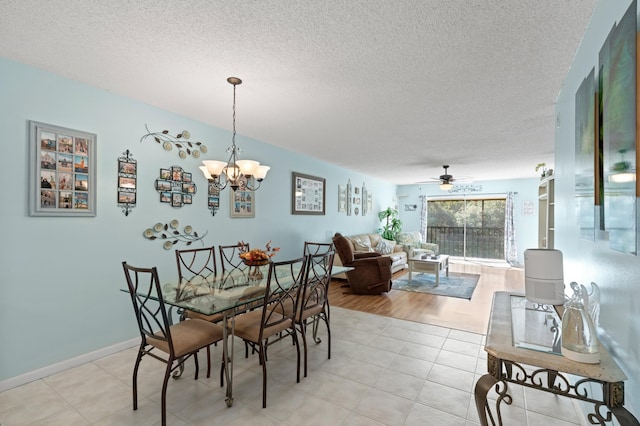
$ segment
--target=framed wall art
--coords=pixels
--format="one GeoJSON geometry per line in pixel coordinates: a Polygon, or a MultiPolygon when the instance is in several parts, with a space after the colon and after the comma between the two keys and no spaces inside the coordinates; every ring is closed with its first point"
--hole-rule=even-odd
{"type": "Polygon", "coordinates": [[[137,162],[131,155],[130,151],[126,150],[121,157],[118,158],[118,174],[117,197],[118,206],[121,208],[126,217],[136,205],[137,199],[137,162]]]}
{"type": "Polygon", "coordinates": [[[621,20],[612,28],[599,53],[599,90],[600,96],[599,105],[601,109],[598,135],[602,138],[603,157],[602,162],[603,171],[604,211],[604,226],[608,233],[609,247],[614,250],[631,254],[637,254],[637,219],[636,205],[638,196],[636,186],[636,169],[637,151],[636,144],[637,120],[636,110],[637,102],[635,89],[637,73],[636,59],[637,37],[637,20],[635,1],[627,10],[621,20]]]}
{"type": "Polygon", "coordinates": [[[160,202],[169,204],[173,207],[182,207],[186,205],[192,204],[193,196],[197,191],[196,185],[192,180],[192,174],[184,171],[180,166],[173,166],[171,168],[160,168],[159,178],[155,182],[155,187],[160,195],[160,202]]]}
{"type": "Polygon", "coordinates": [[[350,216],[352,212],[352,189],[353,191],[352,185],[349,178],[346,188],[346,195],[347,201],[346,212],[347,216],[350,216]]]}
{"type": "Polygon", "coordinates": [[[208,182],[208,196],[207,200],[208,204],[208,208],[210,209],[213,216],[216,214],[220,206],[220,191],[213,182],[208,182]]]}
{"type": "Polygon", "coordinates": [[[338,185],[338,212],[341,213],[346,213],[347,206],[346,193],[346,186],[340,185],[338,185]]]}
{"type": "Polygon", "coordinates": [[[367,204],[368,192],[366,188],[365,184],[363,181],[362,190],[362,204],[361,215],[364,216],[369,212],[371,211],[369,210],[367,204]]]}
{"type": "Polygon", "coordinates": [[[246,180],[241,180],[240,185],[237,190],[230,188],[230,195],[231,199],[230,208],[230,216],[233,218],[251,218],[255,217],[255,194],[253,190],[248,189],[246,180]]]}
{"type": "Polygon", "coordinates": [[[29,212],[30,216],[68,216],[89,217],[96,216],[96,134],[29,120],[30,130],[30,153],[29,157],[30,179],[29,212]]]}
{"type": "Polygon", "coordinates": [[[324,178],[317,177],[294,172],[292,172],[292,214],[315,215],[325,215],[325,186],[326,182],[324,178]]]}

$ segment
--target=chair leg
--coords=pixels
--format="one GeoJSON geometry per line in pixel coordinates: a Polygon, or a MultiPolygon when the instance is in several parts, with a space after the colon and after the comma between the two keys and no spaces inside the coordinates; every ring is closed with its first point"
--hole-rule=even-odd
{"type": "Polygon", "coordinates": [[[299,343],[297,338],[297,334],[295,328],[295,322],[292,327],[293,328],[292,332],[296,348],[297,354],[297,383],[301,382],[300,381],[300,348],[299,343]]]}
{"type": "Polygon", "coordinates": [[[196,351],[193,355],[194,360],[195,364],[195,375],[194,379],[197,380],[198,378],[199,371],[198,352],[196,351]]]}
{"type": "Polygon", "coordinates": [[[266,408],[267,394],[267,379],[266,360],[265,351],[266,345],[261,341],[259,344],[259,352],[260,364],[262,365],[263,375],[263,408],[266,408]]]}
{"type": "MultiPolygon", "coordinates": [[[[300,325],[300,329],[302,337],[304,353],[304,377],[307,377],[307,351],[306,328],[306,323],[307,322],[303,321],[298,325],[300,325]]],[[[300,363],[298,359],[298,367],[297,380],[299,383],[300,379],[300,363]]],[[[299,359],[299,354],[298,357],[299,359]]]]}
{"type": "Polygon", "coordinates": [[[210,350],[210,346],[207,346],[207,350],[206,348],[207,354],[206,353],[207,359],[207,378],[210,378],[211,368],[211,361],[210,350]]]}
{"type": "Polygon", "coordinates": [[[224,376],[226,365],[226,361],[223,353],[222,359],[220,371],[220,387],[223,387],[224,385],[224,376]]]}
{"type": "Polygon", "coordinates": [[[137,381],[138,369],[143,355],[144,343],[142,343],[139,349],[136,359],[134,367],[133,375],[132,379],[133,393],[133,410],[137,410],[137,381]]]}
{"type": "Polygon", "coordinates": [[[328,348],[328,359],[331,359],[331,337],[330,322],[328,314],[325,314],[324,318],[323,318],[325,322],[327,330],[328,348]]]}
{"type": "Polygon", "coordinates": [[[171,371],[174,360],[172,357],[168,357],[167,364],[164,378],[163,383],[161,395],[161,412],[162,426],[166,426],[167,422],[166,415],[166,396],[168,381],[171,375],[171,371]]]}

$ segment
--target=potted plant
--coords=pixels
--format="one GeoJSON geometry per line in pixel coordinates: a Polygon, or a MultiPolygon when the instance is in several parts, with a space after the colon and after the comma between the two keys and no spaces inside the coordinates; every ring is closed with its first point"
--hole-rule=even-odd
{"type": "Polygon", "coordinates": [[[537,173],[539,169],[542,169],[541,178],[542,178],[546,177],[546,173],[547,171],[546,167],[546,163],[542,162],[543,163],[538,163],[535,168],[535,170],[537,173]]]}
{"type": "Polygon", "coordinates": [[[385,221],[385,224],[381,230],[381,235],[384,239],[395,241],[397,235],[401,230],[402,226],[402,222],[398,217],[398,212],[395,208],[388,207],[388,208],[378,213],[378,217],[380,221],[385,221]]]}

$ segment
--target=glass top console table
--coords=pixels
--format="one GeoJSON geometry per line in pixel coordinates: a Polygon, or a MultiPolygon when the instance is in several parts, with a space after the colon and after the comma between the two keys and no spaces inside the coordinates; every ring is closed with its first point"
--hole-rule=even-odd
{"type": "Polygon", "coordinates": [[[560,354],[561,342],[561,319],[556,309],[563,308],[528,302],[523,295],[507,292],[495,292],[486,339],[485,350],[488,354],[487,361],[488,372],[477,381],[475,388],[475,400],[481,426],[503,424],[500,407],[502,403],[511,404],[507,383],[512,383],[591,403],[595,406],[593,412],[588,414],[588,421],[592,424],[605,424],[613,421],[613,415],[621,425],[640,425],[638,421],[624,406],[624,380],[628,378],[601,344],[599,350],[601,360],[599,364],[580,363],[567,359],[560,354]],[[487,394],[494,386],[497,396],[494,413],[488,404],[487,394]],[[570,376],[579,376],[571,381],[570,376]]]}

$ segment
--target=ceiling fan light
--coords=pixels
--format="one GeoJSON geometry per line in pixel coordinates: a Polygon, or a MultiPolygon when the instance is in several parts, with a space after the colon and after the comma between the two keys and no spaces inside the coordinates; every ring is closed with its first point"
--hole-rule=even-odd
{"type": "Polygon", "coordinates": [[[448,182],[444,182],[439,185],[440,189],[444,191],[448,191],[452,189],[454,185],[448,182]]]}

